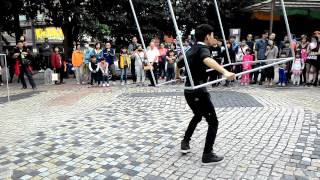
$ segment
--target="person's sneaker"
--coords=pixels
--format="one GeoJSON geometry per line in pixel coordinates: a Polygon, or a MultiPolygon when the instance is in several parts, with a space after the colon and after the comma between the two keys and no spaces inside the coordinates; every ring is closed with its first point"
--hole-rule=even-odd
{"type": "Polygon", "coordinates": [[[260,85],[264,84],[260,81],[259,84],[260,85]]]}
{"type": "Polygon", "coordinates": [[[106,86],[109,87],[111,85],[107,84],[106,86]]]}
{"type": "Polygon", "coordinates": [[[202,159],[202,164],[205,165],[209,165],[218,164],[222,162],[223,162],[224,158],[223,156],[218,156],[214,153],[209,153],[207,154],[203,154],[202,159]]]}
{"type": "Polygon", "coordinates": [[[42,68],[39,72],[38,70],[39,73],[43,73],[44,71],[42,68]]]}
{"type": "Polygon", "coordinates": [[[286,83],[282,83],[282,87],[285,87],[286,85],[286,83]]]}
{"type": "Polygon", "coordinates": [[[80,82],[78,82],[75,84],[80,85],[80,82]]]}
{"type": "Polygon", "coordinates": [[[122,87],[124,84],[124,82],[122,82],[121,85],[122,87]]]}
{"type": "Polygon", "coordinates": [[[104,84],[101,86],[106,87],[106,84],[104,84]]]}
{"type": "Polygon", "coordinates": [[[0,86],[3,86],[5,84],[1,83],[0,86]]]}
{"type": "Polygon", "coordinates": [[[190,152],[190,147],[189,142],[187,142],[183,140],[181,142],[181,153],[184,153],[185,154],[190,152]]]}

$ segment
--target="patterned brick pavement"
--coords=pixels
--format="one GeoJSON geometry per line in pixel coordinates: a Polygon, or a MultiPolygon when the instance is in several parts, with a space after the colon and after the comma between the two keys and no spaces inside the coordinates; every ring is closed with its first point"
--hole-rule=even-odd
{"type": "MultiPolygon", "coordinates": [[[[20,94],[24,91],[18,90],[12,93],[17,94],[17,99],[9,104],[5,103],[0,109],[0,179],[161,179],[320,179],[320,93],[319,88],[275,88],[267,89],[259,87],[245,87],[219,88],[211,89],[212,99],[217,108],[220,125],[218,135],[214,149],[217,153],[225,156],[226,160],[222,164],[214,166],[202,166],[200,162],[206,131],[206,121],[201,122],[194,135],[191,142],[192,152],[186,156],[179,153],[180,141],[186,127],[192,115],[184,99],[181,86],[166,86],[159,88],[138,88],[131,85],[124,87],[117,86],[106,89],[98,88],[90,88],[86,86],[65,85],[61,86],[41,86],[38,92],[26,92],[32,95],[20,94]]],[[[0,96],[4,97],[5,91],[0,89],[0,96]]]]}

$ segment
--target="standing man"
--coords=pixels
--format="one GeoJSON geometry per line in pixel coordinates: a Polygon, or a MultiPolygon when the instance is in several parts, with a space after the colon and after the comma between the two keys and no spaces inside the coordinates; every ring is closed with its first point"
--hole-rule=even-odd
{"type": "MultiPolygon", "coordinates": [[[[215,36],[215,40],[214,38],[213,43],[211,47],[210,46],[211,54],[211,58],[215,60],[217,63],[221,65],[222,61],[222,52],[221,48],[218,44],[217,38],[215,36]]],[[[211,81],[219,79],[220,73],[218,71],[214,70],[208,73],[209,77],[209,81],[211,81]]],[[[212,84],[212,87],[217,86],[221,83],[217,83],[219,84],[212,84]]]]}
{"type": "Polygon", "coordinates": [[[41,68],[40,72],[44,72],[44,70],[50,67],[50,63],[51,51],[51,44],[50,46],[48,38],[45,38],[45,40],[43,44],[42,45],[42,57],[43,57],[41,66],[39,67],[41,68]]]}
{"type": "Polygon", "coordinates": [[[32,56],[28,50],[24,45],[24,43],[23,41],[19,41],[18,40],[17,45],[15,49],[14,48],[13,59],[16,59],[18,64],[19,70],[19,77],[23,86],[22,89],[27,89],[27,85],[24,78],[24,75],[26,75],[33,90],[36,90],[36,85],[34,81],[32,76],[32,72],[31,67],[30,68],[32,56]]]}
{"type": "Polygon", "coordinates": [[[149,62],[153,68],[153,73],[156,81],[155,83],[152,77],[152,74],[150,70],[147,71],[147,74],[150,80],[151,84],[148,86],[155,86],[158,82],[158,62],[160,54],[160,53],[156,45],[154,40],[153,39],[150,43],[150,45],[147,52],[147,58],[149,62]]]}
{"type": "Polygon", "coordinates": [[[111,43],[109,42],[107,42],[105,46],[105,49],[103,51],[103,56],[106,60],[106,62],[107,62],[109,66],[108,65],[109,71],[110,71],[112,75],[112,79],[111,79],[115,85],[116,77],[115,78],[116,74],[116,71],[114,61],[115,63],[115,49],[112,49],[111,47],[111,43]]]}
{"type": "Polygon", "coordinates": [[[73,52],[72,57],[72,63],[75,73],[77,83],[79,86],[82,82],[82,68],[81,68],[83,63],[84,55],[82,51],[81,50],[81,45],[79,44],[76,45],[76,50],[73,52]]]}
{"type": "MultiPolygon", "coordinates": [[[[212,103],[210,95],[205,87],[194,90],[185,90],[184,93],[187,102],[194,114],[194,116],[191,121],[185,133],[184,138],[181,143],[181,152],[186,153],[190,152],[190,147],[189,143],[192,135],[197,125],[202,119],[202,117],[205,117],[208,124],[208,128],[205,145],[202,157],[202,163],[206,165],[219,163],[223,161],[224,157],[216,155],[213,151],[213,145],[215,141],[218,129],[218,125],[219,123],[216,114],[215,109],[212,103]]],[[[204,24],[197,27],[195,32],[195,36],[198,42],[192,48],[189,52],[187,56],[190,69],[195,86],[202,84],[207,82],[207,78],[206,69],[209,68],[214,69],[221,73],[229,80],[235,79],[235,74],[228,71],[218,64],[215,60],[211,58],[211,54],[209,49],[213,44],[215,39],[214,38],[213,29],[210,25],[204,24]]],[[[176,73],[176,77],[180,80],[180,70],[184,65],[184,61],[178,61],[178,67],[176,73]]],[[[190,79],[186,72],[187,79],[185,84],[186,88],[191,86],[190,79]]]]}
{"type": "MultiPolygon", "coordinates": [[[[255,61],[264,60],[266,59],[266,57],[265,55],[267,50],[268,42],[268,32],[266,32],[262,34],[262,38],[256,42],[255,49],[255,61]]],[[[264,70],[260,70],[262,71],[256,71],[254,74],[254,79],[253,84],[256,84],[257,82],[259,73],[261,73],[261,78],[259,84],[261,86],[265,79],[265,75],[264,70]]],[[[265,65],[265,63],[257,63],[254,68],[265,65]]]]}
{"type": "Polygon", "coordinates": [[[136,73],[135,70],[135,57],[134,55],[137,48],[139,44],[138,43],[137,37],[135,35],[132,39],[132,43],[130,44],[128,48],[129,54],[131,57],[131,72],[133,83],[134,84],[136,83],[137,79],[136,73]]]}
{"type": "Polygon", "coordinates": [[[249,47],[251,51],[254,49],[254,45],[253,36],[252,34],[248,34],[247,37],[246,43],[248,47],[249,47]]]}
{"type": "Polygon", "coordinates": [[[90,72],[89,67],[90,57],[93,49],[90,46],[88,42],[85,42],[84,47],[84,59],[83,63],[84,62],[82,66],[83,78],[83,84],[86,83],[90,83],[90,72]]]}

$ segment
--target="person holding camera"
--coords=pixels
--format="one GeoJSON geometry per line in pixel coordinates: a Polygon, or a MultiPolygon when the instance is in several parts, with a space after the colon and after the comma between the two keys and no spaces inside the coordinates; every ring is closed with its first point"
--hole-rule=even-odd
{"type": "Polygon", "coordinates": [[[148,64],[147,63],[146,59],[147,59],[146,55],[143,51],[143,49],[141,45],[138,45],[136,50],[134,51],[133,58],[135,59],[134,63],[136,76],[137,78],[137,86],[144,86],[145,80],[145,76],[144,66],[148,64]]]}
{"type": "Polygon", "coordinates": [[[109,64],[108,68],[109,66],[109,71],[111,72],[112,76],[111,80],[115,83],[115,81],[116,71],[114,61],[115,63],[115,50],[111,48],[111,43],[109,42],[107,42],[105,46],[105,49],[103,51],[103,57],[107,60],[105,61],[109,64]]]}
{"type": "Polygon", "coordinates": [[[16,48],[14,49],[13,58],[17,60],[17,64],[16,66],[20,68],[15,71],[18,71],[19,77],[23,86],[22,89],[27,89],[27,85],[25,79],[24,80],[24,75],[26,75],[33,90],[36,90],[36,85],[33,79],[32,75],[31,62],[32,56],[28,50],[24,45],[24,42],[22,41],[18,41],[17,44],[16,48]]]}

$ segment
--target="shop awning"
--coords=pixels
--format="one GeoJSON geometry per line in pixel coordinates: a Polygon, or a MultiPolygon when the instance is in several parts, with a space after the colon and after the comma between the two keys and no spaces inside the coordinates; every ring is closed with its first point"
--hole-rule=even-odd
{"type": "MultiPolygon", "coordinates": [[[[297,1],[292,0],[290,1],[286,1],[284,2],[285,4],[288,16],[294,15],[298,15],[307,16],[311,18],[318,19],[320,19],[320,0],[313,0],[297,1]]],[[[272,0],[266,0],[243,8],[243,11],[247,12],[251,12],[253,13],[253,17],[262,20],[267,20],[270,15],[266,15],[271,12],[271,6],[272,0]]],[[[282,16],[281,4],[280,1],[276,1],[275,6],[275,20],[279,19],[279,16],[282,16]]]]}

